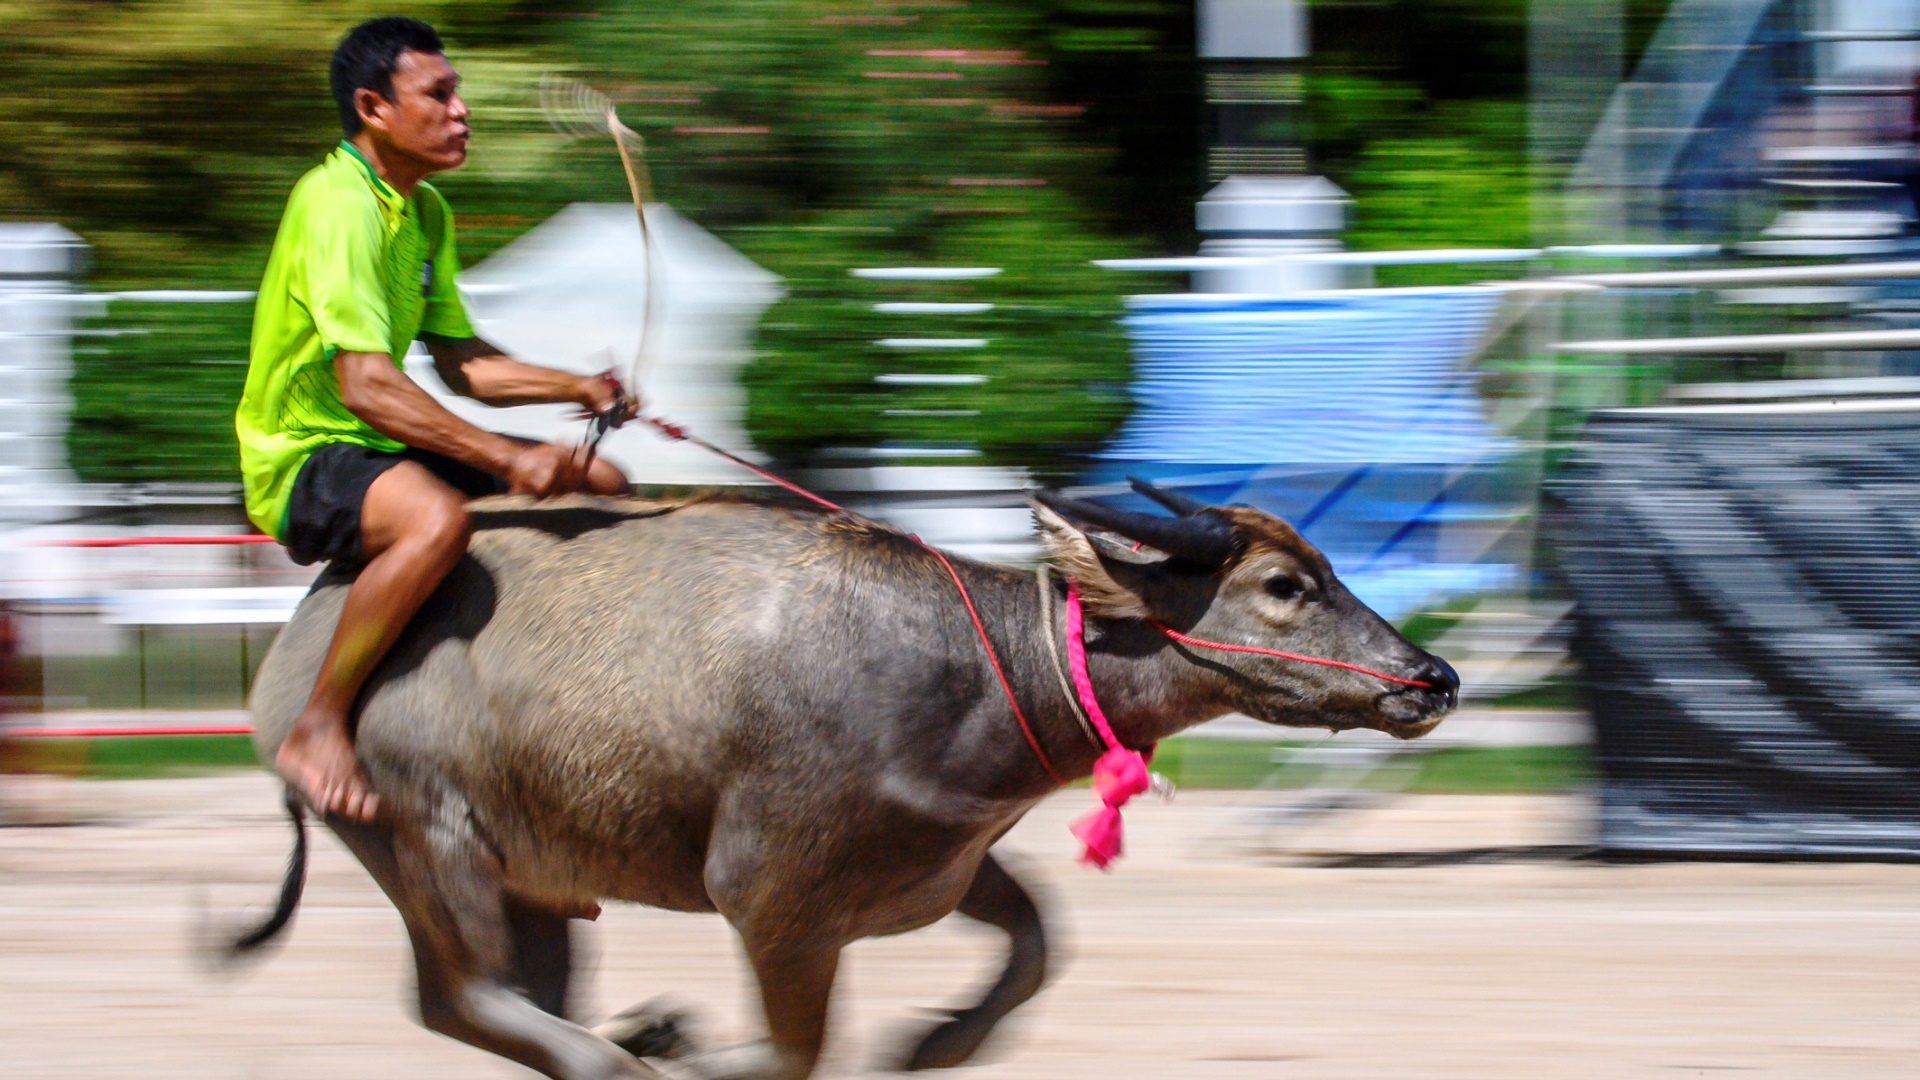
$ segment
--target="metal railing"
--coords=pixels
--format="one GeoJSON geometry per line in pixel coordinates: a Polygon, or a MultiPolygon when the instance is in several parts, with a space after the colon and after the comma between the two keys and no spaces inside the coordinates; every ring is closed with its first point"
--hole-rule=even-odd
{"type": "Polygon", "coordinates": [[[36,655],[41,676],[38,716],[17,718],[8,734],[25,737],[243,733],[247,728],[238,712],[244,705],[261,652],[255,628],[283,625],[306,592],[314,570],[284,564],[271,537],[239,533],[139,533],[119,535],[51,536],[18,542],[12,556],[15,599],[10,605],[36,655]],[[181,720],[181,709],[194,711],[193,719],[181,720]],[[216,558],[195,552],[232,552],[216,558]]]}

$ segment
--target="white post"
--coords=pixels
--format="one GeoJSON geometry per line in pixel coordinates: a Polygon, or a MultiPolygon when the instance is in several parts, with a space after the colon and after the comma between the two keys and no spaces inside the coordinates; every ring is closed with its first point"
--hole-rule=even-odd
{"type": "Polygon", "coordinates": [[[70,500],[73,477],[68,468],[66,438],[71,407],[71,280],[84,265],[86,246],[76,235],[52,223],[0,223],[0,525],[19,525],[56,519],[70,500]]]}
{"type": "Polygon", "coordinates": [[[1196,6],[1197,52],[1205,67],[1206,96],[1214,116],[1208,171],[1217,184],[1196,207],[1196,227],[1204,235],[1201,255],[1248,258],[1247,263],[1196,270],[1191,284],[1195,292],[1286,293],[1366,283],[1353,278],[1370,276],[1369,270],[1310,258],[1339,250],[1337,235],[1344,227],[1347,196],[1328,180],[1306,174],[1307,163],[1297,120],[1305,100],[1299,62],[1309,54],[1308,6],[1301,0],[1200,0],[1196,6]]]}

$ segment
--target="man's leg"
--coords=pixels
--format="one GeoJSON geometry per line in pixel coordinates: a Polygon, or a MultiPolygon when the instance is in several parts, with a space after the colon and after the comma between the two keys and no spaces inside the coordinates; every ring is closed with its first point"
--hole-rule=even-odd
{"type": "Polygon", "coordinates": [[[415,462],[405,460],[382,473],[369,487],[361,511],[362,551],[368,560],[350,590],[310,699],[276,756],[275,769],[300,788],[317,810],[361,821],[372,820],[378,803],[357,764],[347,724],[348,715],[365,680],[430,593],[464,554],[472,529],[464,495],[415,462]]]}
{"type": "Polygon", "coordinates": [[[589,465],[585,480],[585,490],[597,495],[608,496],[623,496],[631,494],[631,485],[619,468],[604,458],[596,457],[589,465]]]}

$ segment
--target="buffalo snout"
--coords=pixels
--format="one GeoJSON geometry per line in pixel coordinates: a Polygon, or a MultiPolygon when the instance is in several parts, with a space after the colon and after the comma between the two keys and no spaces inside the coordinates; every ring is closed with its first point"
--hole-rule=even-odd
{"type": "Polygon", "coordinates": [[[1444,658],[1423,653],[1422,658],[1405,677],[1415,684],[1398,687],[1381,700],[1382,730],[1398,738],[1407,739],[1417,738],[1428,733],[1457,706],[1460,684],[1458,673],[1444,658]]]}
{"type": "Polygon", "coordinates": [[[1450,711],[1457,705],[1460,681],[1457,671],[1443,658],[1428,654],[1423,670],[1415,676],[1415,680],[1429,684],[1423,689],[1436,701],[1436,710],[1440,712],[1450,711]]]}

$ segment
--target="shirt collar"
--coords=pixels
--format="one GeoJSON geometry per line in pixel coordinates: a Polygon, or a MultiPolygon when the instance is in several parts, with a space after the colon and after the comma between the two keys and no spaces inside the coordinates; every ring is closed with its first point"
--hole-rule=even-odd
{"type": "Polygon", "coordinates": [[[377,174],[369,161],[348,141],[342,139],[336,152],[345,154],[362,169],[373,191],[389,209],[398,210],[405,208],[406,200],[377,174]]]}

